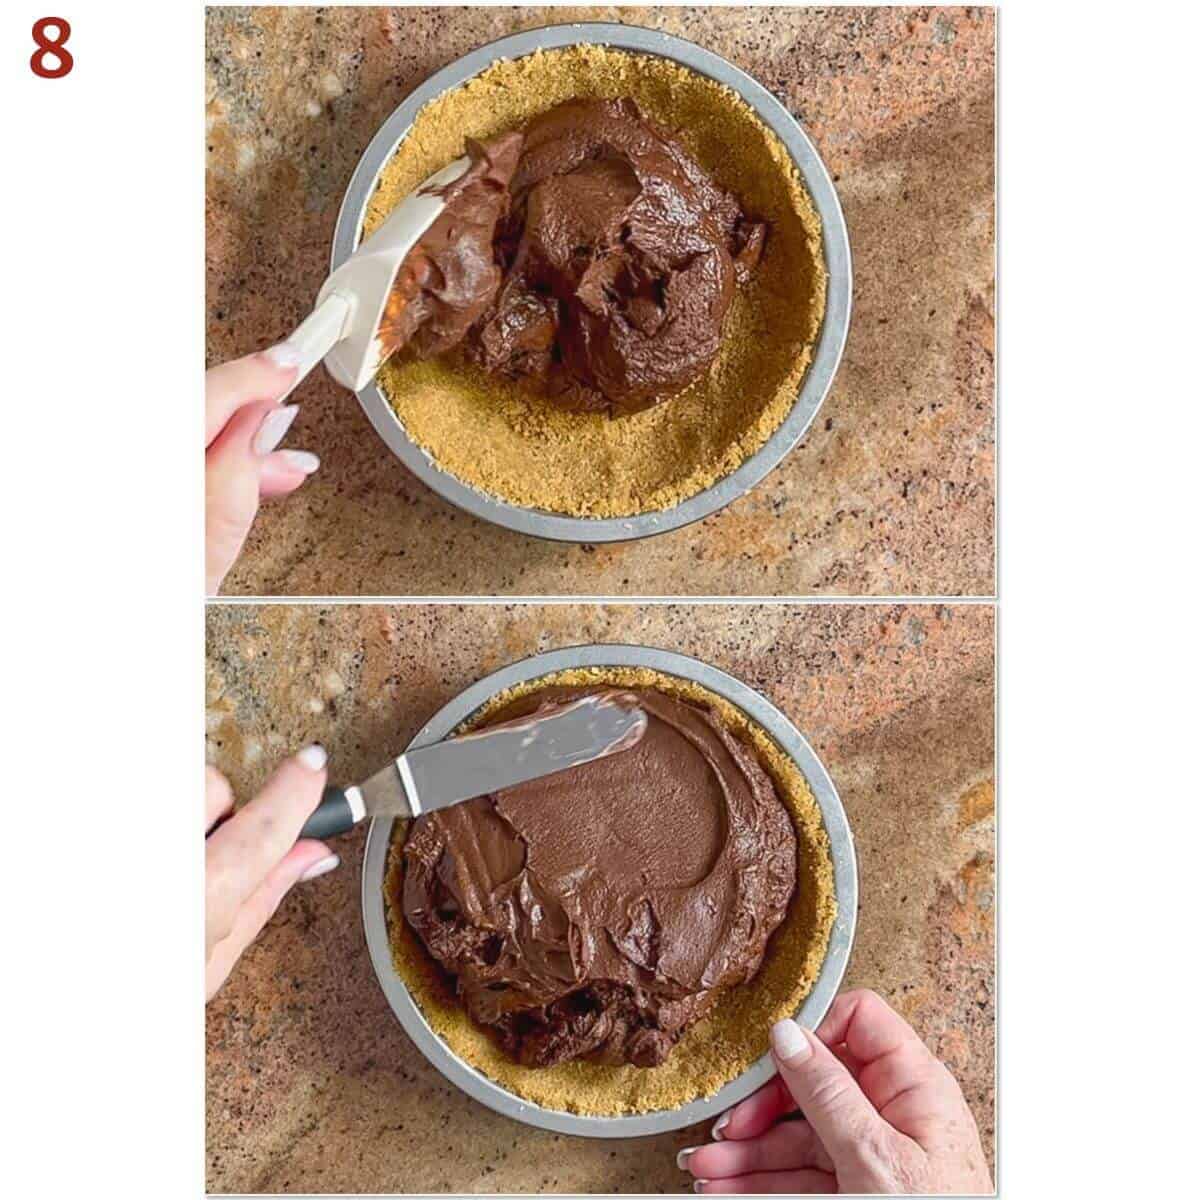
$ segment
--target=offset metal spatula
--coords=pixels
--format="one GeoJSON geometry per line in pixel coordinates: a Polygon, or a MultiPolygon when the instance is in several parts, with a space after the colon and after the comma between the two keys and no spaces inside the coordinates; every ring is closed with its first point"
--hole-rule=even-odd
{"type": "Polygon", "coordinates": [[[285,341],[301,353],[300,369],[288,395],[323,358],[330,375],[339,383],[356,392],[367,386],[389,353],[377,336],[388,295],[406,255],[442,212],[446,203],[442,190],[465,174],[471,159],[464,155],[430,177],[393,209],[384,223],[328,278],[319,293],[314,310],[285,341]]]}
{"type": "Polygon", "coordinates": [[[632,695],[605,693],[582,698],[542,716],[537,715],[405,753],[359,786],[327,788],[317,809],[306,823],[299,836],[323,839],[345,832],[365,817],[413,817],[548,775],[632,748],[644,734],[648,720],[632,695]]]}

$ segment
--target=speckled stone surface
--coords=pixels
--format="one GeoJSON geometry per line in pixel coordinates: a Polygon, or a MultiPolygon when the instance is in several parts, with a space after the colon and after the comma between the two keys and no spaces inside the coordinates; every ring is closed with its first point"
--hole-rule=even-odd
{"type": "MultiPolygon", "coordinates": [[[[357,779],[397,753],[436,709],[477,678],[513,659],[560,646],[599,641],[651,644],[701,657],[761,690],[795,721],[830,769],[856,836],[862,882],[859,927],[846,985],[875,987],[900,1009],[961,1080],[990,1152],[993,1144],[994,1025],[993,612],[989,606],[449,606],[211,606],[208,611],[208,752],[245,798],[279,757],[316,738],[329,748],[336,778],[357,779]]],[[[288,1192],[679,1192],[687,1189],[674,1152],[705,1137],[700,1127],[645,1140],[597,1143],[534,1130],[486,1110],[445,1082],[401,1032],[375,980],[360,924],[359,877],[365,833],[361,829],[339,840],[342,868],[294,890],[207,1011],[207,1181],[210,1191],[288,1192]]]]}
{"type": "Polygon", "coordinates": [[[680,34],[721,54],[759,79],[803,122],[836,180],[847,218],[855,261],[854,317],[841,372],[807,440],[756,490],[701,525],[653,540],[594,550],[540,543],[480,522],[442,502],[398,465],[352,398],[319,372],[297,392],[303,408],[287,443],[318,452],[324,467],[297,495],[264,510],[224,590],[257,595],[990,595],[994,593],[993,276],[994,13],[991,9],[615,8],[212,9],[207,17],[207,332],[210,363],[263,347],[287,335],[305,313],[323,280],[339,203],[358,158],[379,125],[414,86],[464,52],[518,29],[582,19],[621,20],[680,34]]]}

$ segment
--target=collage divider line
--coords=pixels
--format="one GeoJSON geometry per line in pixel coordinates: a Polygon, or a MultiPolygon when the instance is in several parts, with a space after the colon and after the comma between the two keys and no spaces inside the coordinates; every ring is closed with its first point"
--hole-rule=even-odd
{"type": "Polygon", "coordinates": [[[943,595],[854,596],[776,596],[633,596],[603,595],[567,595],[469,596],[447,595],[421,596],[211,596],[205,598],[205,607],[226,605],[234,606],[301,605],[328,606],[371,605],[448,605],[498,606],[511,605],[534,606],[598,605],[701,606],[736,605],[818,606],[827,604],[889,606],[898,604],[943,605],[999,605],[998,595],[947,596],[943,595]]]}

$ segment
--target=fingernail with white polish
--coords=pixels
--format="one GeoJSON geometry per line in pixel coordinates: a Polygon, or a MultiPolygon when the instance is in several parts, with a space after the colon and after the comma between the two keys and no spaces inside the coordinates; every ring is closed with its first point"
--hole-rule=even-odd
{"type": "Polygon", "coordinates": [[[694,1154],[697,1147],[688,1147],[680,1150],[677,1155],[676,1160],[678,1168],[682,1170],[688,1170],[687,1163],[691,1155],[694,1154]]]}
{"type": "Polygon", "coordinates": [[[314,474],[320,465],[320,460],[317,455],[307,451],[299,450],[284,450],[279,452],[288,467],[308,475],[314,474]]]}
{"type": "Polygon", "coordinates": [[[717,1121],[713,1128],[711,1136],[716,1141],[724,1140],[723,1131],[729,1123],[731,1114],[726,1113],[717,1121]]]}
{"type": "Polygon", "coordinates": [[[287,433],[299,410],[298,404],[280,406],[268,412],[254,437],[253,448],[257,454],[264,456],[274,451],[287,433]]]}
{"type": "Polygon", "coordinates": [[[316,772],[323,769],[327,761],[327,752],[321,745],[313,743],[297,753],[296,758],[308,770],[316,772]]]}
{"type": "Polygon", "coordinates": [[[776,1023],[771,1030],[771,1045],[777,1059],[790,1064],[802,1062],[812,1054],[812,1048],[806,1033],[794,1020],[785,1019],[776,1023]]]}
{"type": "Polygon", "coordinates": [[[707,1184],[710,1181],[703,1179],[694,1180],[693,1189],[695,1193],[703,1193],[707,1184]]]}
{"type": "Polygon", "coordinates": [[[277,366],[283,368],[299,367],[302,357],[300,350],[285,340],[263,351],[264,356],[277,366]]]}
{"type": "Polygon", "coordinates": [[[327,873],[338,867],[340,863],[340,857],[334,854],[319,860],[308,868],[300,877],[301,882],[309,881],[327,873]]]}

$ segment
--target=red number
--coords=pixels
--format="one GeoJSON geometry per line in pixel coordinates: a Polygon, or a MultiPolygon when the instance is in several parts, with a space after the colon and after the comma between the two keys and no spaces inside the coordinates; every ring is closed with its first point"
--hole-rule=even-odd
{"type": "Polygon", "coordinates": [[[33,25],[32,36],[37,47],[30,60],[31,71],[39,77],[52,79],[64,77],[73,69],[74,62],[71,53],[64,48],[72,29],[68,21],[60,17],[45,17],[40,19],[33,25]],[[58,36],[51,40],[46,30],[54,26],[58,36]],[[57,65],[51,67],[46,65],[47,54],[57,61],[57,65]]]}

